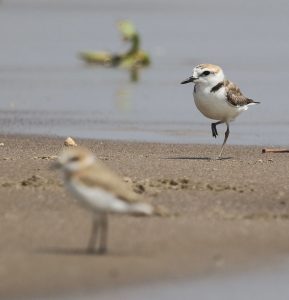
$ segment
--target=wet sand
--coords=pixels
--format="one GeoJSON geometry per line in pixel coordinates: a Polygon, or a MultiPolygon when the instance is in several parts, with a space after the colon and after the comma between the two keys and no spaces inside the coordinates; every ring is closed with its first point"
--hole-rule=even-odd
{"type": "Polygon", "coordinates": [[[0,179],[0,233],[0,297],[42,295],[88,291],[99,292],[119,286],[124,286],[170,279],[198,278],[213,274],[253,268],[287,255],[289,251],[289,188],[288,184],[289,154],[261,154],[261,147],[247,146],[227,146],[225,153],[225,159],[221,161],[209,160],[218,153],[219,148],[209,145],[184,145],[83,140],[77,142],[92,149],[99,158],[114,169],[140,193],[153,202],[167,206],[172,213],[171,217],[140,218],[124,216],[114,216],[110,219],[109,254],[105,256],[87,255],[84,250],[87,242],[90,228],[90,215],[76,204],[63,188],[60,175],[48,168],[63,145],[63,139],[42,137],[1,136],[0,157],[1,174],[0,179]]]}

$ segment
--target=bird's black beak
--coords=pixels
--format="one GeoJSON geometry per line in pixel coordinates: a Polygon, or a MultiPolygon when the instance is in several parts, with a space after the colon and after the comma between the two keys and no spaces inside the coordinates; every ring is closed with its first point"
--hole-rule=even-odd
{"type": "Polygon", "coordinates": [[[194,82],[194,80],[198,79],[192,76],[190,77],[180,83],[182,84],[186,84],[192,82],[194,82]]]}

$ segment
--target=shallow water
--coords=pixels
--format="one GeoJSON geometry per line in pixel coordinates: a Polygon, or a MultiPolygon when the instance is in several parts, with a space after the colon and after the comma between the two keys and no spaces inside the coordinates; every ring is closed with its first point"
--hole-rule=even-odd
{"type": "MultiPolygon", "coordinates": [[[[25,133],[109,139],[122,139],[185,143],[222,143],[222,136],[217,141],[211,137],[209,120],[202,116],[193,105],[192,86],[178,84],[185,78],[189,76],[193,66],[203,62],[211,62],[221,65],[229,78],[238,83],[244,93],[251,98],[262,102],[260,106],[251,107],[231,125],[230,144],[288,144],[289,127],[287,85],[289,74],[289,34],[289,1],[241,1],[213,0],[193,1],[185,0],[173,1],[151,0],[147,1],[117,0],[96,1],[91,0],[3,0],[0,4],[0,123],[1,133],[25,133]],[[87,67],[75,56],[80,50],[91,49],[123,50],[127,48],[120,40],[115,25],[117,21],[124,18],[132,19],[142,35],[144,49],[151,52],[153,63],[151,67],[141,71],[139,83],[131,83],[125,70],[107,69],[100,67],[87,67]]],[[[220,131],[224,132],[224,127],[220,126],[220,131]]]]}

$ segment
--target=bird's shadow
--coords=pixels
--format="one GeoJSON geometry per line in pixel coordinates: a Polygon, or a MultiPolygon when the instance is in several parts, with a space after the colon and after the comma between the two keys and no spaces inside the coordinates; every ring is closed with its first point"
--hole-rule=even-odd
{"type": "MultiPolygon", "coordinates": [[[[132,256],[132,254],[127,252],[125,253],[108,251],[104,253],[99,252],[97,249],[93,251],[89,251],[88,252],[86,248],[68,248],[52,247],[48,247],[46,248],[42,248],[34,249],[33,253],[38,254],[50,255],[71,256],[84,256],[91,257],[89,256],[98,257],[125,257],[132,256]]],[[[145,257],[149,255],[141,254],[135,254],[134,252],[133,256],[145,257]]]]}
{"type": "Polygon", "coordinates": [[[97,255],[102,256],[103,254],[98,253],[98,251],[97,250],[91,251],[87,251],[87,249],[83,248],[64,248],[52,247],[49,247],[45,248],[39,248],[34,250],[34,253],[41,254],[61,255],[65,255],[69,256],[80,255],[86,256],[97,255]]]}
{"type": "Polygon", "coordinates": [[[172,157],[164,157],[160,159],[173,160],[199,160],[212,161],[216,161],[229,160],[234,158],[232,157],[224,157],[220,158],[204,157],[193,157],[185,156],[181,156],[177,157],[176,156],[172,157]]]}

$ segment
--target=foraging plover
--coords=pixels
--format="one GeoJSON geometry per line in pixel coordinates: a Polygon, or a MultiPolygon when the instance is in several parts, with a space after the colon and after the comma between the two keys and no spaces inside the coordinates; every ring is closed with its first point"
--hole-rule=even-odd
{"type": "Polygon", "coordinates": [[[112,213],[129,214],[140,216],[144,216],[158,214],[158,208],[153,207],[151,204],[139,201],[139,195],[134,192],[121,178],[105,166],[87,149],[79,147],[71,147],[63,150],[58,159],[58,161],[54,166],[63,169],[65,186],[79,201],[79,203],[92,212],[93,218],[93,222],[92,229],[88,245],[87,252],[94,252],[94,248],[97,240],[98,227],[101,231],[98,253],[105,253],[107,250],[108,214],[112,213]]]}
{"type": "Polygon", "coordinates": [[[219,66],[211,64],[200,64],[193,69],[193,75],[180,83],[183,84],[191,82],[195,84],[193,93],[196,106],[203,115],[211,119],[217,120],[217,122],[211,124],[212,135],[216,138],[218,134],[216,126],[223,123],[226,123],[227,127],[224,140],[218,158],[221,158],[223,150],[229,135],[229,123],[235,119],[241,112],[247,110],[249,105],[257,104],[260,103],[246,97],[242,94],[240,90],[233,82],[226,80],[223,71],[219,66]]]}

